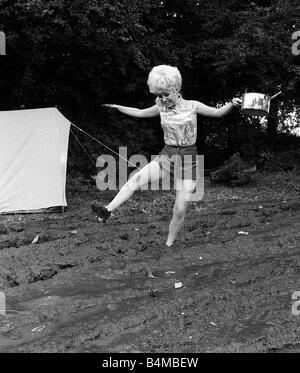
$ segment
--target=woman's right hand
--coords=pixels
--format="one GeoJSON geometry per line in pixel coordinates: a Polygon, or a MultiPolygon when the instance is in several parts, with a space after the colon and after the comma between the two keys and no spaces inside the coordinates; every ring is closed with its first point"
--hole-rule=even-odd
{"type": "Polygon", "coordinates": [[[117,109],[118,107],[118,105],[114,104],[102,104],[101,106],[109,107],[112,108],[117,109]]]}

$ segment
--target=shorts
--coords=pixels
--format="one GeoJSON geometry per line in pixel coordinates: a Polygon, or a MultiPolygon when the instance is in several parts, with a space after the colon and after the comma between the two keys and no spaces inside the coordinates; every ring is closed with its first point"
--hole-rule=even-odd
{"type": "Polygon", "coordinates": [[[165,175],[178,179],[185,180],[196,180],[200,179],[200,166],[199,157],[197,154],[197,149],[195,145],[189,146],[171,146],[166,144],[158,156],[154,158],[154,161],[158,162],[165,175]]]}

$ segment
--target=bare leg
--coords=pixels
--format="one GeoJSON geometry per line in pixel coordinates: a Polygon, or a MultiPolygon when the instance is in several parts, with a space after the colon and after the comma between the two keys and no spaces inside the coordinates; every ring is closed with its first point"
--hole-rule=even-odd
{"type": "Polygon", "coordinates": [[[131,177],[123,186],[115,197],[106,207],[108,211],[113,211],[129,199],[133,194],[136,190],[142,187],[152,180],[153,181],[158,180],[162,175],[158,162],[152,161],[131,177]]]}
{"type": "Polygon", "coordinates": [[[189,200],[189,196],[194,190],[196,185],[196,181],[192,180],[178,180],[176,187],[176,198],[174,207],[173,212],[173,216],[169,228],[169,232],[166,244],[168,246],[172,246],[177,237],[178,234],[184,222],[184,219],[189,200]]]}

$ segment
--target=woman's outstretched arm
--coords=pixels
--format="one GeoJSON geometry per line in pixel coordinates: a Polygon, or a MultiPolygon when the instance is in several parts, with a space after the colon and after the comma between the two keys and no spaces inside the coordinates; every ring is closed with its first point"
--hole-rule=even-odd
{"type": "Polygon", "coordinates": [[[242,100],[238,98],[234,98],[231,102],[226,103],[226,104],[219,108],[216,108],[208,106],[200,102],[197,102],[197,113],[204,116],[220,118],[226,115],[235,107],[239,107],[242,101],[242,100]]]}
{"type": "Polygon", "coordinates": [[[104,104],[101,106],[110,107],[116,109],[122,113],[133,117],[144,118],[149,118],[154,117],[159,115],[159,110],[157,105],[144,109],[140,109],[123,106],[114,104],[104,104]]]}

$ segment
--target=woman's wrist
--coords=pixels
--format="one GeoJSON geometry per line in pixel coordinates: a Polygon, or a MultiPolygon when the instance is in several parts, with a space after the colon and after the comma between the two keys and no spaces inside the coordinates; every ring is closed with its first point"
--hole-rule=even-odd
{"type": "Polygon", "coordinates": [[[231,100],[231,104],[235,107],[240,107],[242,102],[243,101],[239,98],[234,98],[231,100]]]}

